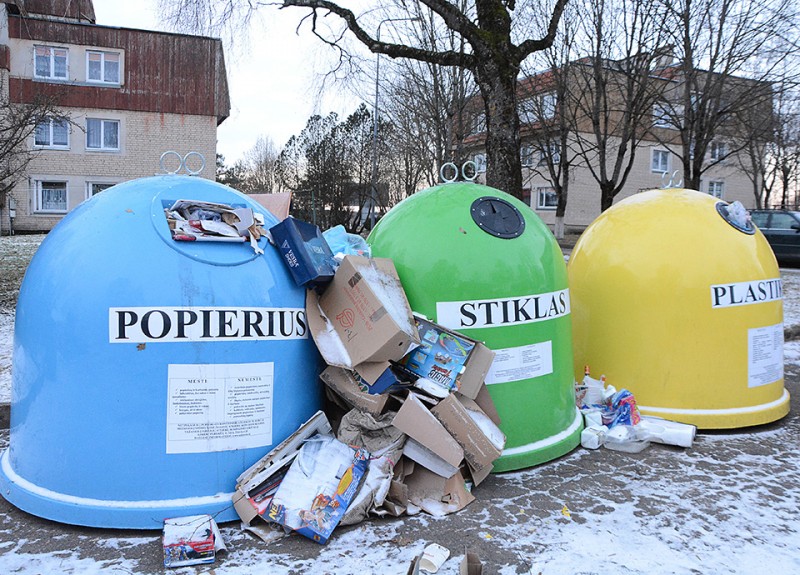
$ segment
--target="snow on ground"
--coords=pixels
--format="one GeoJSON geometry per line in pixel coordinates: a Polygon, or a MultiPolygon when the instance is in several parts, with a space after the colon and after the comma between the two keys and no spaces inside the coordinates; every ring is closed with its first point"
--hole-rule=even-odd
{"type": "MultiPolygon", "coordinates": [[[[630,574],[667,575],[800,573],[800,506],[800,457],[798,417],[793,413],[782,422],[754,429],[700,434],[689,451],[654,445],[637,455],[579,449],[557,460],[531,469],[494,476],[476,491],[477,500],[464,511],[440,520],[424,515],[396,520],[373,520],[349,529],[339,529],[324,547],[295,536],[269,545],[257,541],[234,525],[221,526],[229,550],[212,565],[173,569],[174,575],[327,574],[404,574],[410,559],[444,532],[458,542],[449,545],[452,555],[438,573],[456,575],[465,546],[480,549],[487,573],[560,575],[597,574],[626,575],[630,574]]],[[[28,516],[0,500],[0,572],[22,575],[120,575],[161,573],[159,533],[119,536],[116,531],[70,529],[28,516]]],[[[10,393],[13,315],[0,311],[0,402],[8,402],[10,393]]],[[[783,269],[785,325],[800,324],[800,270],[783,269]]],[[[787,372],[800,372],[800,340],[784,344],[787,372]]],[[[7,445],[8,431],[0,432],[0,450],[7,445]]]]}
{"type": "MultiPolygon", "coordinates": [[[[486,573],[560,575],[761,575],[768,572],[800,574],[800,520],[797,503],[800,498],[800,450],[797,445],[798,417],[755,429],[700,434],[691,450],[652,446],[640,454],[575,449],[570,455],[534,468],[493,477],[491,488],[478,487],[478,500],[461,512],[439,520],[425,515],[402,519],[374,520],[336,532],[327,545],[321,547],[297,535],[268,545],[257,541],[233,524],[221,528],[229,550],[212,565],[169,570],[177,575],[324,574],[346,575],[401,574],[429,540],[445,543],[453,554],[438,573],[456,575],[465,546],[480,550],[486,573]]],[[[31,552],[29,539],[48,536],[35,531],[0,546],[0,572],[27,575],[161,574],[159,536],[153,532],[141,537],[117,537],[114,531],[95,530],[86,535],[63,535],[65,550],[48,553],[31,552]]],[[[19,533],[10,513],[0,513],[0,541],[19,533]]],[[[800,353],[800,344],[791,343],[792,354],[800,353]]]]}
{"type": "Polygon", "coordinates": [[[13,337],[13,332],[14,318],[13,314],[0,312],[0,403],[6,403],[10,402],[11,375],[12,363],[13,337]]]}

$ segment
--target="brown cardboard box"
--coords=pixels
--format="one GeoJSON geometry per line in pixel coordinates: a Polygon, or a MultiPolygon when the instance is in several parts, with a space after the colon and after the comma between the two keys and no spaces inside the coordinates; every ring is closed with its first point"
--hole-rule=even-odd
{"type": "Polygon", "coordinates": [[[434,516],[440,516],[461,510],[476,499],[467,491],[464,479],[460,471],[449,478],[444,478],[417,464],[413,473],[406,477],[405,482],[408,488],[409,501],[434,516]]]}
{"type": "Polygon", "coordinates": [[[465,548],[465,555],[459,567],[459,575],[483,575],[483,565],[478,554],[465,548]]]}
{"type": "Polygon", "coordinates": [[[465,457],[463,449],[424,404],[415,393],[410,392],[393,420],[393,425],[433,453],[451,466],[458,468],[465,457]]]}
{"type": "MultiPolygon", "coordinates": [[[[473,467],[479,470],[493,463],[501,455],[502,450],[493,444],[482,428],[478,425],[470,415],[469,410],[474,411],[484,416],[491,426],[496,427],[492,421],[482,412],[476,403],[468,398],[457,396],[452,394],[438,403],[431,411],[464,450],[466,460],[473,467]]],[[[500,433],[498,428],[496,432],[500,433]]]]}
{"type": "Polygon", "coordinates": [[[469,414],[470,410],[486,419],[484,425],[493,426],[492,432],[504,441],[504,437],[500,431],[489,418],[483,413],[475,402],[465,397],[461,397],[451,394],[431,409],[432,413],[463,449],[466,461],[479,477],[484,474],[480,473],[491,467],[493,462],[501,455],[502,449],[493,444],[484,431],[469,414]]]}
{"type": "Polygon", "coordinates": [[[389,395],[377,395],[368,393],[362,389],[354,373],[343,368],[333,366],[329,366],[322,373],[320,377],[328,387],[332,389],[348,403],[352,406],[377,416],[382,414],[389,398],[389,395]]]}
{"type": "Polygon", "coordinates": [[[306,310],[310,331],[323,357],[328,364],[358,370],[361,364],[384,364],[384,367],[373,365],[365,366],[368,370],[366,379],[382,372],[388,365],[388,360],[399,360],[420,343],[411,311],[392,261],[388,259],[346,256],[324,294],[318,298],[312,291],[307,292],[306,310]],[[334,334],[338,337],[338,343],[330,342],[334,334]]]}

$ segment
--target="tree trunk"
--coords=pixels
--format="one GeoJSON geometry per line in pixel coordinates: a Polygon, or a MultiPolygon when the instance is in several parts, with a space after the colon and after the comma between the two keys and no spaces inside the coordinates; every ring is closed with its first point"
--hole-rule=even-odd
{"type": "Polygon", "coordinates": [[[614,198],[614,188],[613,184],[601,184],[601,212],[604,212],[612,206],[614,198]]]}
{"type": "Polygon", "coordinates": [[[517,112],[516,80],[519,69],[508,63],[484,62],[475,71],[476,79],[484,102],[487,121],[486,134],[487,167],[486,180],[488,185],[522,199],[522,172],[520,156],[519,120],[517,112]]]}
{"type": "Polygon", "coordinates": [[[565,234],[564,225],[564,218],[567,205],[569,180],[569,166],[567,163],[563,169],[563,183],[557,190],[557,197],[556,218],[554,230],[555,237],[558,239],[563,239],[565,234]]]}

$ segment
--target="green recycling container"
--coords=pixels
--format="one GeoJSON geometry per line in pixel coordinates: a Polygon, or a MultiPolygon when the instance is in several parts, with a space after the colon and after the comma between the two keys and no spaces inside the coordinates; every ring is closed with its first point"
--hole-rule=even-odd
{"type": "Polygon", "coordinates": [[[392,258],[412,309],[440,324],[484,343],[497,354],[485,382],[502,420],[500,427],[508,439],[502,455],[495,463],[494,472],[519,469],[549,461],[571,451],[579,444],[583,420],[575,405],[570,307],[566,266],[563,255],[551,231],[526,204],[500,190],[470,182],[455,182],[436,186],[417,193],[398,204],[377,224],[368,239],[374,256],[392,258]]]}

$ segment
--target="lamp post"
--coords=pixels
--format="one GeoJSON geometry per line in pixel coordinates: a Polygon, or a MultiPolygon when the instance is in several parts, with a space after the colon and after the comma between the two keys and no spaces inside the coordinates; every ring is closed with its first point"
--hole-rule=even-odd
{"type": "MultiPolygon", "coordinates": [[[[375,206],[377,195],[378,138],[379,94],[379,81],[380,59],[381,54],[377,52],[376,59],[375,98],[373,114],[373,124],[372,147],[373,147],[371,177],[370,202],[369,213],[370,229],[374,228],[375,218],[375,206]]],[[[408,21],[418,21],[419,17],[403,17],[399,18],[386,18],[379,22],[376,33],[376,41],[380,44],[381,31],[381,27],[385,22],[408,21]]]]}

